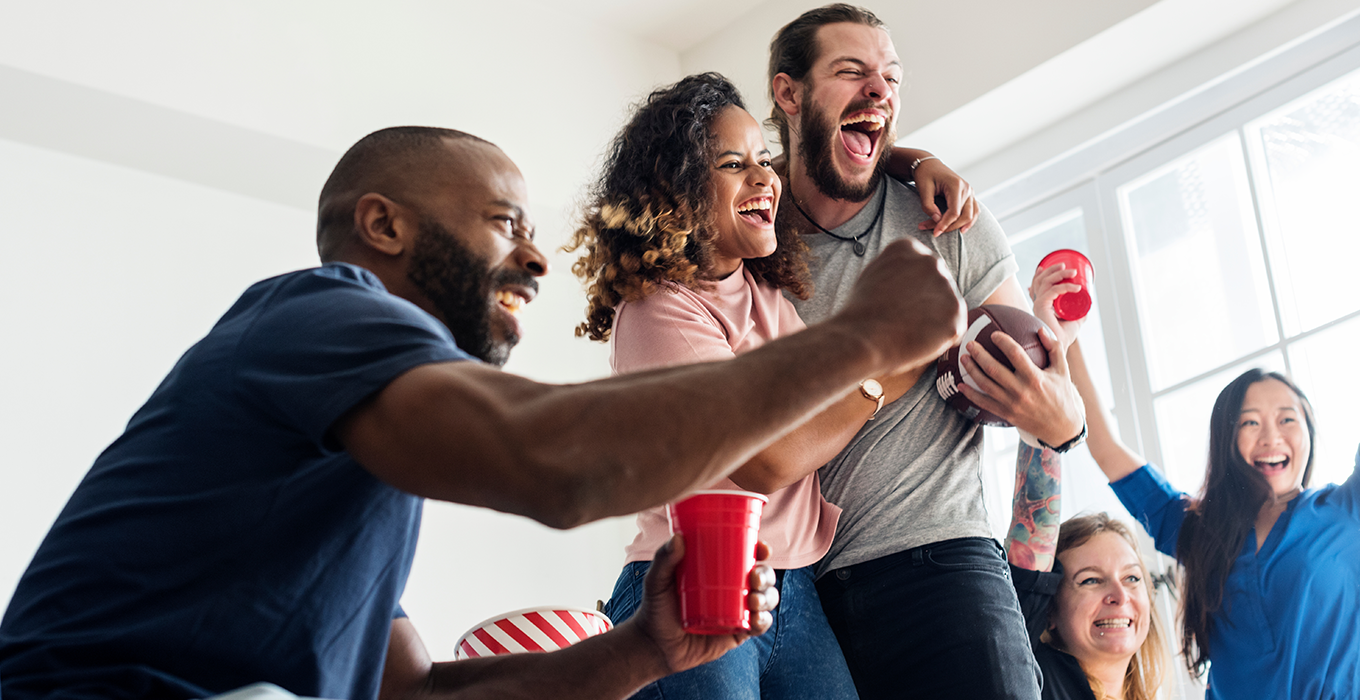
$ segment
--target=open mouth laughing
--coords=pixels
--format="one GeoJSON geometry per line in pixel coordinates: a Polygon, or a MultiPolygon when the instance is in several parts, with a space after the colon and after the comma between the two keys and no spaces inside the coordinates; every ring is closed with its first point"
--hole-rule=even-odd
{"type": "Polygon", "coordinates": [[[1253,463],[1256,468],[1268,477],[1275,475],[1282,474],[1286,472],[1290,463],[1290,458],[1284,455],[1276,454],[1256,458],[1253,463]]]}
{"type": "Polygon", "coordinates": [[[886,117],[880,112],[872,110],[861,110],[842,120],[839,126],[843,144],[849,153],[859,159],[870,160],[875,153],[886,124],[886,117]]]}
{"type": "Polygon", "coordinates": [[[1134,621],[1130,618],[1108,618],[1106,619],[1098,620],[1094,622],[1094,626],[1101,629],[1122,629],[1131,628],[1134,621]]]}
{"type": "Polygon", "coordinates": [[[507,289],[496,290],[495,297],[497,302],[503,310],[515,317],[525,304],[529,303],[531,299],[526,295],[519,291],[507,289]]]}
{"type": "Polygon", "coordinates": [[[739,217],[750,224],[763,227],[771,225],[773,221],[773,196],[761,195],[747,200],[736,207],[736,211],[739,217]]]}

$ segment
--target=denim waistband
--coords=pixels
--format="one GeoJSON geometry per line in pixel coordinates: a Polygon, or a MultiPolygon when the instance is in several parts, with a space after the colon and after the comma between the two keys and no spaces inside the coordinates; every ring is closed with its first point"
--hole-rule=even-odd
{"type": "Polygon", "coordinates": [[[946,549],[957,552],[973,550],[976,555],[994,560],[1000,565],[1004,565],[1006,560],[1002,549],[995,539],[984,537],[965,537],[930,543],[863,562],[826,571],[825,576],[836,576],[841,579],[852,577],[856,579],[875,574],[902,565],[923,566],[928,552],[946,549]],[[836,572],[845,572],[850,575],[840,574],[836,572]]]}

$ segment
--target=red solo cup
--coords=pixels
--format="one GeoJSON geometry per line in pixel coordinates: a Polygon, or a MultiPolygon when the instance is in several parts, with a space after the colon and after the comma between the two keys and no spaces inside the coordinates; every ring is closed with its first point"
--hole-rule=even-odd
{"type": "Polygon", "coordinates": [[[1060,249],[1045,256],[1038,267],[1042,269],[1061,263],[1065,265],[1065,269],[1077,271],[1077,275],[1065,281],[1079,285],[1083,288],[1076,292],[1070,292],[1059,295],[1054,302],[1055,315],[1063,321],[1075,321],[1084,318],[1089,312],[1092,302],[1089,285],[1093,279],[1093,268],[1088,258],[1078,251],[1067,249],[1060,249]]]}
{"type": "Polygon", "coordinates": [[[751,631],[750,614],[746,602],[749,591],[749,574],[754,566],[761,516],[768,499],[760,494],[728,490],[699,491],[667,507],[671,532],[682,534],[685,544],[685,554],[677,570],[682,626],[685,631],[697,634],[729,634],[751,631]]]}

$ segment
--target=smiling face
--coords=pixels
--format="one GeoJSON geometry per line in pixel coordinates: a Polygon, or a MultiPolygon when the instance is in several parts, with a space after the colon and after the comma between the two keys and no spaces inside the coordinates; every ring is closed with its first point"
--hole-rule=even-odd
{"type": "Polygon", "coordinates": [[[527,215],[528,202],[524,181],[515,165],[495,146],[468,141],[449,141],[449,165],[434,170],[413,197],[413,205],[420,211],[419,229],[411,249],[407,275],[413,286],[425,297],[427,307],[449,327],[460,348],[489,363],[503,365],[523,333],[516,316],[523,304],[532,300],[538,291],[536,278],[547,273],[547,261],[533,243],[534,228],[527,215]]]}
{"type": "Polygon", "coordinates": [[[1272,377],[1249,385],[1242,404],[1237,433],[1237,447],[1244,460],[1263,475],[1277,497],[1289,498],[1301,490],[1306,466],[1309,460],[1311,445],[1300,398],[1286,385],[1272,377]]]}
{"type": "Polygon", "coordinates": [[[1057,555],[1063,567],[1064,579],[1057,593],[1051,614],[1050,627],[1061,639],[1066,650],[1089,668],[1114,662],[1126,665],[1147,638],[1150,621],[1150,604],[1145,572],[1136,553],[1126,540],[1113,531],[1104,531],[1094,535],[1083,544],[1069,549],[1057,555]]]}
{"type": "Polygon", "coordinates": [[[712,119],[710,133],[713,152],[708,191],[714,234],[713,275],[721,278],[735,271],[743,259],[764,257],[773,253],[777,246],[774,224],[774,217],[781,190],[780,182],[770,166],[770,155],[757,122],[747,111],[735,106],[728,106],[712,119]]]}
{"type": "Polygon", "coordinates": [[[883,29],[852,23],[834,23],[820,28],[817,35],[818,57],[804,80],[798,113],[798,154],[813,181],[822,193],[835,199],[863,201],[872,195],[885,168],[895,134],[902,68],[891,39],[883,29]]]}

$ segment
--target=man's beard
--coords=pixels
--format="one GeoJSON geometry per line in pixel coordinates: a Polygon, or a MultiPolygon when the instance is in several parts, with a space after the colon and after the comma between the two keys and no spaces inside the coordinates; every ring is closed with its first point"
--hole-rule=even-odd
{"type": "Polygon", "coordinates": [[[494,295],[496,290],[507,284],[517,284],[537,291],[537,282],[526,270],[500,269],[493,274],[485,262],[477,259],[448,229],[427,218],[421,221],[414,244],[408,278],[430,301],[442,316],[460,349],[490,364],[502,366],[508,361],[511,349],[521,340],[512,329],[507,329],[505,338],[496,340],[492,328],[492,317],[499,306],[494,295]]]}
{"type": "MultiPolygon", "coordinates": [[[[855,202],[863,202],[873,195],[887,167],[895,134],[892,126],[886,123],[875,144],[880,153],[871,176],[862,184],[850,183],[836,171],[833,159],[833,149],[839,146],[835,140],[840,138],[838,124],[833,122],[825,110],[812,101],[810,94],[805,92],[800,109],[802,115],[798,153],[813,183],[822,194],[833,199],[855,202]]],[[[849,113],[872,107],[874,103],[851,105],[849,113]]]]}

